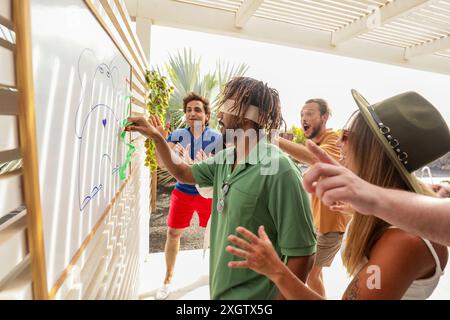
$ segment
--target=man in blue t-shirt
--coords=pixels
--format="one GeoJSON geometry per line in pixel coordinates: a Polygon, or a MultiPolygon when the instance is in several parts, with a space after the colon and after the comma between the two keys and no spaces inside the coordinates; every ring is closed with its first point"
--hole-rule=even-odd
{"type": "MultiPolygon", "coordinates": [[[[181,237],[185,228],[189,227],[194,212],[197,212],[199,219],[199,226],[206,227],[211,214],[212,199],[207,199],[201,196],[194,185],[184,184],[177,182],[175,188],[172,193],[170,207],[167,222],[168,228],[165,246],[166,270],[166,274],[163,286],[156,292],[156,299],[160,300],[167,298],[170,292],[170,285],[173,275],[176,258],[179,250],[180,242],[181,237]]],[[[170,147],[180,151],[184,151],[183,159],[187,162],[193,162],[197,158],[203,159],[207,155],[214,154],[222,149],[222,136],[218,131],[208,128],[208,124],[211,112],[208,100],[194,93],[190,93],[183,100],[183,109],[188,127],[182,129],[178,129],[168,136],[167,141],[170,147]]],[[[157,162],[162,167],[162,163],[157,162]]]]}

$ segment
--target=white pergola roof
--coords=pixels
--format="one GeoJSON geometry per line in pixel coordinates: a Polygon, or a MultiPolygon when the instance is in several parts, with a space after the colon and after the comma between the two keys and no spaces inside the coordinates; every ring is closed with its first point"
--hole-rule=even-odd
{"type": "Polygon", "coordinates": [[[441,73],[450,74],[450,0],[125,0],[128,10],[133,18],[137,17],[151,20],[153,24],[227,35],[335,54],[441,73]]]}

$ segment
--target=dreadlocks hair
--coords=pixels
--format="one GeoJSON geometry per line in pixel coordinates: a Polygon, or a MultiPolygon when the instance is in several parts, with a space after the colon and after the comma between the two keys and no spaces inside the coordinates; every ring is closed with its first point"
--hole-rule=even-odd
{"type": "Polygon", "coordinates": [[[237,120],[236,121],[235,126],[244,120],[244,116],[249,106],[253,105],[259,108],[259,129],[264,129],[268,133],[272,130],[278,130],[283,122],[281,111],[281,106],[278,91],[269,87],[266,83],[247,77],[236,77],[226,84],[220,104],[221,106],[229,99],[235,100],[233,111],[238,110],[237,120]]]}

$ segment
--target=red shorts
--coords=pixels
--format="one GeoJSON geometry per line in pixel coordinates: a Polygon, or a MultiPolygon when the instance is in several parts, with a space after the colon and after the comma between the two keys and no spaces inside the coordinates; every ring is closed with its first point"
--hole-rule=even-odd
{"type": "Polygon", "coordinates": [[[206,199],[199,195],[189,195],[174,188],[171,195],[171,200],[169,212],[167,220],[167,225],[172,228],[179,229],[189,227],[195,210],[199,217],[199,225],[202,227],[206,227],[211,214],[212,204],[212,199],[206,199]]]}

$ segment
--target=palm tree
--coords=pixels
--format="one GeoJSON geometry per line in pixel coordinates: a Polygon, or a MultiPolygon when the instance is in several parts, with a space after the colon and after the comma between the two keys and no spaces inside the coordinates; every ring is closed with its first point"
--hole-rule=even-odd
{"type": "Polygon", "coordinates": [[[191,48],[186,48],[174,55],[169,56],[168,62],[165,65],[165,70],[172,85],[175,89],[169,101],[169,113],[168,117],[172,124],[172,128],[179,128],[184,126],[183,99],[186,95],[192,91],[208,99],[211,103],[212,114],[210,124],[214,128],[216,124],[216,115],[221,91],[226,83],[234,77],[244,75],[249,67],[244,63],[236,65],[219,61],[216,64],[216,70],[208,72],[202,75],[201,71],[201,58],[193,54],[191,48]]]}
{"type": "MultiPolygon", "coordinates": [[[[217,128],[217,114],[220,98],[220,94],[226,83],[234,77],[242,76],[248,71],[248,66],[244,63],[236,65],[224,62],[219,60],[216,64],[215,70],[202,74],[201,63],[201,57],[195,56],[190,48],[185,48],[176,54],[169,56],[168,61],[164,66],[164,71],[174,89],[174,91],[169,101],[169,107],[167,110],[166,121],[170,121],[172,129],[180,128],[186,126],[183,109],[183,99],[189,92],[194,92],[208,99],[211,107],[210,127],[217,128]]],[[[166,184],[173,180],[166,170],[159,168],[158,175],[160,183],[166,184]]]]}

